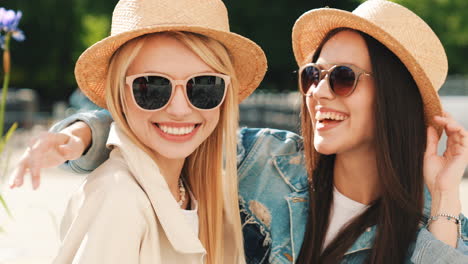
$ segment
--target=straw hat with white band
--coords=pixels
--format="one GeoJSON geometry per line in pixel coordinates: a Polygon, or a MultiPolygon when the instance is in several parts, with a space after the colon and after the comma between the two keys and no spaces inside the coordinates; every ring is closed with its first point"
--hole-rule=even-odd
{"type": "Polygon", "coordinates": [[[206,0],[202,1],[184,0],[120,0],[114,10],[112,18],[111,35],[88,48],[79,58],[76,64],[75,71],[76,80],[83,93],[95,103],[101,107],[106,108],[105,97],[105,81],[111,57],[118,48],[128,41],[139,36],[151,33],[169,31],[183,31],[197,33],[209,37],[222,43],[227,49],[232,59],[237,77],[240,83],[239,100],[243,100],[257,88],[265,74],[267,66],[265,54],[260,47],[250,40],[237,34],[230,32],[227,11],[225,6],[221,0],[206,0]]]}
{"type": "Polygon", "coordinates": [[[369,0],[360,5],[352,12],[328,8],[315,9],[305,13],[297,20],[293,28],[292,37],[294,55],[299,66],[310,62],[313,54],[320,44],[327,33],[336,28],[349,28],[361,31],[373,37],[384,45],[398,57],[411,73],[421,93],[424,105],[426,124],[433,126],[441,133],[442,129],[433,120],[434,115],[442,115],[441,103],[437,92],[445,81],[448,69],[448,63],[445,51],[439,39],[429,26],[419,17],[411,11],[404,7],[395,3],[383,0],[369,0]]]}

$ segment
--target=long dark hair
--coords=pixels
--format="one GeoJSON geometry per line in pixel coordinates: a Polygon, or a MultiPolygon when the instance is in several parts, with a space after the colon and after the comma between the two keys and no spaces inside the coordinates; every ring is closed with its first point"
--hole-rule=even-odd
{"type": "MultiPolygon", "coordinates": [[[[407,255],[410,243],[415,240],[424,204],[424,191],[422,166],[426,142],[423,102],[416,83],[403,63],[387,48],[372,37],[362,32],[356,31],[364,38],[369,52],[376,90],[374,99],[375,141],[376,161],[382,192],[377,200],[372,203],[369,208],[346,225],[325,249],[323,245],[329,222],[330,208],[333,201],[333,172],[335,155],[323,155],[316,152],[313,146],[313,129],[304,98],[301,115],[305,154],[310,183],[310,208],[304,240],[297,263],[339,263],[343,258],[345,253],[368,227],[377,225],[376,236],[366,261],[368,263],[389,264],[402,263],[407,255]]],[[[332,30],[325,38],[313,56],[314,63],[318,58],[323,46],[332,36],[344,30],[355,30],[344,28],[332,30]]]]}

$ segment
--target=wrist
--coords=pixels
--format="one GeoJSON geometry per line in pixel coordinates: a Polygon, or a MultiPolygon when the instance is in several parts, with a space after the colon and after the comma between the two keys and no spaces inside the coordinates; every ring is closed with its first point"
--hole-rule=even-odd
{"type": "Polygon", "coordinates": [[[430,214],[434,215],[444,213],[458,216],[461,212],[461,203],[460,199],[459,190],[455,190],[457,191],[445,192],[441,192],[436,195],[435,199],[433,199],[433,207],[430,214]]]}
{"type": "Polygon", "coordinates": [[[92,132],[90,128],[85,122],[81,121],[77,121],[72,124],[61,131],[61,133],[63,133],[80,138],[84,145],[84,149],[88,149],[90,147],[92,138],[92,132]]]}

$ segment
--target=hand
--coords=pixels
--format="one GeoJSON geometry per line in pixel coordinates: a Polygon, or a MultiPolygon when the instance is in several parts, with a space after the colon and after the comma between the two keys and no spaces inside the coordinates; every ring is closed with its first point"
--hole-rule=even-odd
{"type": "Polygon", "coordinates": [[[21,187],[23,184],[25,174],[29,171],[31,175],[33,189],[37,189],[40,184],[40,170],[43,168],[55,167],[69,160],[73,160],[80,157],[88,146],[90,142],[91,132],[88,126],[82,122],[77,122],[58,133],[46,132],[33,139],[26,150],[23,154],[17,167],[13,172],[9,182],[10,188],[21,187]]]}
{"type": "Polygon", "coordinates": [[[437,147],[439,140],[436,130],[432,127],[429,127],[427,133],[427,146],[424,158],[424,174],[425,182],[433,198],[433,209],[438,210],[442,203],[449,205],[455,203],[459,203],[459,187],[465,169],[468,162],[468,132],[447,113],[442,116],[437,116],[433,119],[443,127],[448,138],[445,151],[442,156],[437,156],[437,147]],[[434,199],[436,202],[434,205],[434,199]]]}

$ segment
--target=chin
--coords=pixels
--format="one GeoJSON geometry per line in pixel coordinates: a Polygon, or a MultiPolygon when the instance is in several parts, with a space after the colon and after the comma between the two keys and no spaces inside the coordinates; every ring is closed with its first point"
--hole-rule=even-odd
{"type": "Polygon", "coordinates": [[[165,152],[155,150],[156,153],[160,156],[165,158],[166,159],[173,159],[175,160],[180,159],[184,159],[191,155],[194,152],[187,152],[179,151],[169,152],[165,151],[165,152]]]}
{"type": "Polygon", "coordinates": [[[158,156],[162,157],[166,159],[184,159],[191,155],[191,154],[197,149],[191,146],[172,146],[160,145],[156,146],[152,145],[154,146],[150,146],[150,149],[158,156]]]}
{"type": "Polygon", "coordinates": [[[317,152],[324,155],[329,155],[337,153],[337,147],[332,144],[334,143],[331,142],[329,143],[324,140],[315,140],[314,143],[314,147],[317,152]]]}

